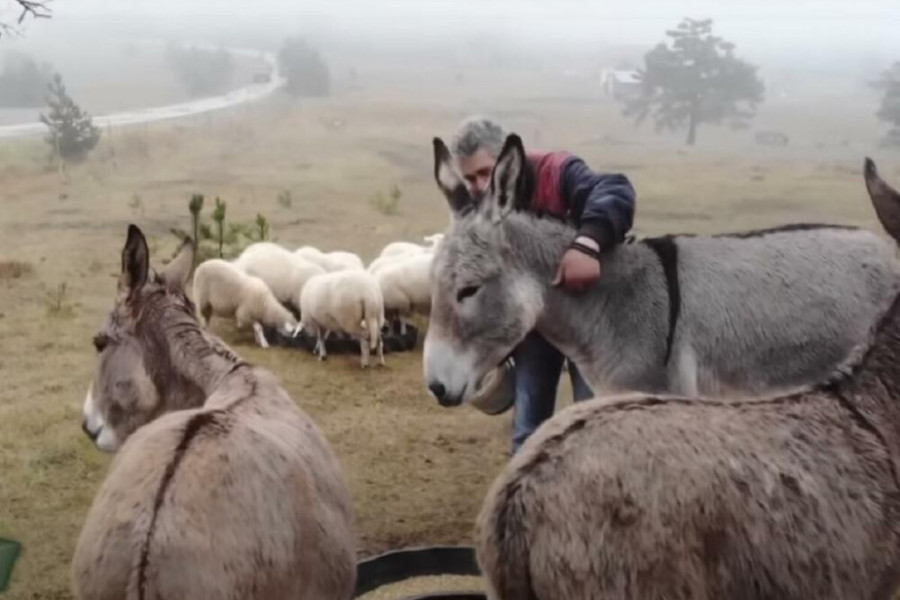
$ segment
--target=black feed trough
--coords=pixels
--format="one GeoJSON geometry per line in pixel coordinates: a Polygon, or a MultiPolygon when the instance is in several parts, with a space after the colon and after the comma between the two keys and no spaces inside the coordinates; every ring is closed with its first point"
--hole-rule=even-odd
{"type": "MultiPolygon", "coordinates": [[[[481,576],[481,572],[478,566],[474,548],[467,546],[431,546],[393,550],[359,562],[357,566],[357,580],[354,597],[359,597],[380,587],[417,577],[446,575],[481,576]]],[[[486,595],[477,591],[447,591],[423,595],[406,597],[401,600],[486,600],[486,595]]]]}
{"type": "MultiPolygon", "coordinates": [[[[395,352],[404,352],[414,350],[418,342],[418,328],[407,323],[405,335],[401,335],[398,327],[385,327],[382,331],[383,349],[385,354],[395,352]]],[[[295,337],[287,336],[275,328],[264,328],[264,334],[270,345],[302,349],[312,353],[316,343],[316,338],[302,331],[295,337]]],[[[325,341],[326,354],[359,354],[360,349],[359,341],[351,338],[345,334],[331,333],[325,341]]]]}

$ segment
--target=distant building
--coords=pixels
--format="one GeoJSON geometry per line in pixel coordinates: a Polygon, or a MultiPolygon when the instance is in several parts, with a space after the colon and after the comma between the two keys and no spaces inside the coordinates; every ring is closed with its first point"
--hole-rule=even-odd
{"type": "Polygon", "coordinates": [[[630,99],[639,96],[641,92],[641,83],[638,77],[637,71],[631,70],[621,70],[605,69],[602,74],[602,87],[605,94],[612,97],[617,100],[630,99]]]}
{"type": "Polygon", "coordinates": [[[755,135],[756,144],[772,146],[787,146],[789,143],[789,137],[781,131],[767,130],[769,131],[757,131],[755,135]]]}

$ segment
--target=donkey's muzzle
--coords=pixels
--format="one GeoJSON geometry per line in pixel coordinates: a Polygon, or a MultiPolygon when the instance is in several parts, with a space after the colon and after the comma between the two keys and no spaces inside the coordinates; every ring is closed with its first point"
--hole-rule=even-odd
{"type": "Polygon", "coordinates": [[[428,388],[432,395],[442,404],[444,399],[446,395],[446,389],[444,385],[440,383],[434,382],[429,384],[428,388]]]}
{"type": "Polygon", "coordinates": [[[88,437],[93,441],[96,442],[97,438],[99,434],[99,430],[96,432],[92,432],[88,426],[87,419],[83,419],[81,424],[81,428],[84,433],[88,437]]]}
{"type": "Polygon", "coordinates": [[[433,382],[429,384],[428,388],[431,393],[437,400],[440,405],[446,407],[451,407],[460,405],[462,402],[462,395],[456,396],[448,394],[446,387],[442,384],[438,382],[433,382]]]}

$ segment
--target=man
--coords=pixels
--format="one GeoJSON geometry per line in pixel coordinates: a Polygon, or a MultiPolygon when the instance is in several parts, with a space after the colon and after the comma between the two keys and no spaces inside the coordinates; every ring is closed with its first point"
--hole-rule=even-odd
{"type": "MultiPolygon", "coordinates": [[[[582,291],[601,275],[599,252],[621,242],[632,225],[635,206],[635,192],[629,180],[623,174],[603,174],[592,171],[581,159],[566,152],[537,153],[528,152],[528,162],[535,175],[535,190],[531,203],[532,210],[572,217],[578,228],[577,245],[565,252],[552,283],[574,292],[582,291]]],[[[515,373],[515,398],[512,452],[516,452],[525,439],[545,420],[554,414],[556,393],[565,356],[533,330],[514,351],[515,373]]],[[[505,141],[506,133],[500,125],[487,117],[475,116],[463,121],[451,143],[451,150],[473,197],[479,201],[487,189],[493,167],[505,141]]],[[[575,402],[591,398],[593,394],[571,360],[568,365],[575,402]]]]}

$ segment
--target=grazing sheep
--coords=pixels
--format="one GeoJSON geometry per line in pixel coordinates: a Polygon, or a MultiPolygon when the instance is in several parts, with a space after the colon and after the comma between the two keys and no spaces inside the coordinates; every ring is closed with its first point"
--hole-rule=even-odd
{"type": "Polygon", "coordinates": [[[412,255],[408,254],[397,255],[381,256],[373,260],[366,268],[367,271],[373,275],[385,267],[390,265],[394,265],[412,255]]]}
{"type": "Polygon", "coordinates": [[[234,318],[238,329],[251,325],[258,344],[265,349],[269,347],[263,332],[263,326],[280,329],[285,335],[291,335],[297,325],[297,320],[290,311],[281,304],[263,280],[247,274],[232,264],[222,259],[211,259],[199,264],[195,271],[193,286],[193,300],[199,311],[201,325],[207,328],[211,316],[234,318]]]}
{"type": "Polygon", "coordinates": [[[303,287],[312,276],[326,272],[322,267],[276,244],[269,242],[261,242],[249,245],[233,263],[237,267],[249,275],[260,278],[267,284],[279,302],[295,309],[299,315],[299,306],[296,302],[303,287]]]}
{"type": "Polygon", "coordinates": [[[364,262],[354,253],[342,251],[337,251],[325,253],[311,246],[304,246],[293,252],[297,255],[322,267],[325,271],[330,272],[352,269],[365,270],[364,262]]]}
{"type": "Polygon", "coordinates": [[[437,233],[424,237],[423,239],[429,246],[432,251],[436,250],[440,243],[443,239],[444,235],[443,233],[437,233]]]}
{"type": "Polygon", "coordinates": [[[139,229],[131,225],[123,254],[120,293],[103,329],[94,337],[100,364],[86,397],[82,428],[101,450],[117,453],[95,497],[77,541],[71,567],[73,591],[78,600],[146,599],[347,600],[353,596],[356,574],[356,540],[350,496],[340,465],[319,427],[299,408],[271,372],[243,361],[220,340],[198,326],[194,309],[183,289],[193,257],[189,246],[159,274],[150,271],[147,245],[139,229]]]}
{"type": "Polygon", "coordinates": [[[422,253],[431,251],[432,247],[427,247],[422,245],[403,241],[399,241],[390,243],[384,247],[380,253],[378,258],[398,257],[401,256],[421,254],[422,253]]]}
{"type": "MultiPolygon", "coordinates": [[[[361,258],[355,253],[343,251],[333,251],[325,254],[325,256],[331,260],[332,264],[342,265],[343,269],[365,270],[365,266],[361,258]]],[[[338,270],[336,267],[331,270],[338,270]]]]}
{"type": "MultiPolygon", "coordinates": [[[[578,403],[557,413],[529,438],[491,487],[477,521],[478,556],[494,600],[568,599],[681,599],[889,600],[900,582],[900,295],[874,329],[874,335],[828,380],[783,396],[727,401],[637,394],[578,403]]],[[[895,240],[900,241],[900,195],[880,179],[873,163],[866,159],[866,184],[880,221],[895,240]]]]}
{"type": "Polygon", "coordinates": [[[300,295],[301,317],[300,328],[317,337],[316,351],[321,361],[326,358],[325,340],[330,332],[342,332],[360,340],[361,367],[369,366],[370,349],[376,350],[380,364],[384,365],[381,331],[384,324],[384,308],[382,295],[375,277],[363,270],[345,270],[316,276],[310,279],[300,295]]]}
{"type": "Polygon", "coordinates": [[[381,289],[386,317],[392,322],[399,320],[401,336],[406,334],[406,324],[403,318],[416,313],[428,315],[430,310],[431,302],[430,272],[433,256],[432,252],[404,257],[383,265],[373,273],[381,289]]]}

